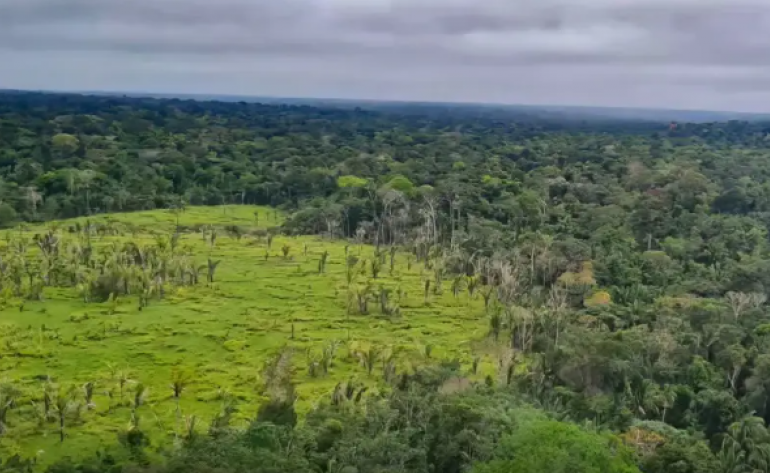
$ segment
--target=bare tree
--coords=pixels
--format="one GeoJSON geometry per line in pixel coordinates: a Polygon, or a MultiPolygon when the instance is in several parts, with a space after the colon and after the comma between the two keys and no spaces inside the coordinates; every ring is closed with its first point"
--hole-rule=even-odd
{"type": "Polygon", "coordinates": [[[747,293],[730,291],[725,294],[725,299],[730,307],[734,318],[737,321],[746,311],[757,308],[766,302],[767,298],[765,294],[759,293],[747,293]]]}
{"type": "Polygon", "coordinates": [[[378,225],[375,245],[379,248],[380,244],[388,244],[392,245],[394,241],[396,232],[394,228],[396,223],[393,216],[394,211],[399,205],[403,206],[405,201],[403,193],[393,189],[388,189],[380,193],[380,199],[383,205],[383,210],[378,221],[378,225]]]}
{"type": "Polygon", "coordinates": [[[419,209],[419,213],[423,219],[423,225],[432,246],[437,246],[439,242],[438,217],[437,210],[437,199],[432,196],[426,195],[423,200],[423,207],[419,209]]]}
{"type": "Polygon", "coordinates": [[[567,292],[565,287],[559,284],[555,284],[551,286],[548,296],[547,304],[548,316],[552,322],[554,335],[554,343],[558,348],[559,338],[566,313],[567,299],[567,292]]]}
{"type": "Polygon", "coordinates": [[[37,190],[36,186],[27,186],[22,188],[23,195],[24,199],[28,202],[33,211],[33,215],[36,215],[38,206],[42,202],[43,196],[37,190]]]}

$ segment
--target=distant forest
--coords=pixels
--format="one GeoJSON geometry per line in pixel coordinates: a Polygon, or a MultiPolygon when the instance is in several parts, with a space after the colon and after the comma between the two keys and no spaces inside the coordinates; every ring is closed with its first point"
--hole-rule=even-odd
{"type": "MultiPolygon", "coordinates": [[[[648,148],[647,156],[639,155],[638,160],[663,158],[669,148],[681,150],[698,146],[719,149],[736,146],[764,149],[770,124],[751,122],[680,124],[672,131],[667,123],[596,120],[546,120],[527,112],[501,109],[431,105],[395,105],[386,111],[261,104],[43,94],[21,92],[0,94],[0,224],[7,225],[19,220],[35,221],[102,212],[162,208],[178,205],[181,200],[191,204],[251,203],[297,207],[305,200],[330,197],[337,189],[335,180],[346,173],[381,181],[399,173],[418,186],[448,184],[473,184],[498,169],[517,180],[537,168],[560,167],[568,180],[571,167],[612,166],[619,170],[628,159],[623,148],[648,148]]],[[[723,186],[730,187],[716,169],[706,176],[723,186]]],[[[473,212],[478,217],[492,217],[486,212],[473,212]]],[[[460,186],[455,192],[460,195],[467,190],[460,186]]]]}

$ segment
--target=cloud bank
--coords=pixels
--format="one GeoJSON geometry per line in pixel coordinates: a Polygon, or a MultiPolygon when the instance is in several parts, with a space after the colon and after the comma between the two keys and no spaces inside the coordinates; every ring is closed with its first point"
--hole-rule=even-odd
{"type": "Polygon", "coordinates": [[[149,91],[153,92],[334,97],[548,104],[567,104],[770,111],[770,0],[209,0],[1,0],[0,11],[0,88],[149,91]]]}

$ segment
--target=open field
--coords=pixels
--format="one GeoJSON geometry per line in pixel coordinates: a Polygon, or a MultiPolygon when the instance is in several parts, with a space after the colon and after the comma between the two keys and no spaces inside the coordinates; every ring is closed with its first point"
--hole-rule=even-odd
{"type": "MultiPolygon", "coordinates": [[[[189,208],[182,212],[157,211],[94,217],[89,224],[113,229],[109,232],[85,231],[86,218],[12,230],[0,240],[4,261],[9,261],[19,240],[29,243],[25,259],[40,261],[43,255],[32,238],[53,228],[60,245],[89,239],[96,262],[132,241],[139,247],[158,245],[166,249],[177,222],[184,231],[171,249],[199,266],[219,260],[213,283],[207,282],[204,269],[197,284],[182,284],[170,277],[143,305],[136,291],[100,302],[80,284],[49,284],[42,289],[42,301],[16,292],[6,275],[0,309],[0,380],[21,392],[7,416],[7,431],[0,439],[1,452],[39,453],[43,465],[59,457],[94,452],[94,445],[114,443],[118,434],[125,431],[134,411],[156,447],[166,445],[194,419],[202,432],[221,409],[224,399],[238,399],[234,425],[253,417],[264,396],[260,390],[264,363],[282,350],[290,350],[300,412],[329,395],[338,382],[354,379],[375,390],[384,388],[383,373],[387,363],[402,371],[425,359],[458,359],[470,369],[474,359],[473,346],[489,331],[481,298],[471,299],[465,290],[455,297],[447,282],[438,294],[431,288],[426,298],[424,281],[433,275],[404,252],[396,252],[392,272],[389,253],[376,280],[367,263],[374,259],[373,247],[318,238],[274,236],[269,246],[265,228],[280,223],[282,216],[272,209],[243,206],[189,208]],[[65,440],[61,444],[59,421],[44,418],[45,391],[53,386],[61,392],[74,388],[70,401],[81,406],[68,414],[65,440]],[[367,281],[370,285],[369,313],[363,316],[349,294],[362,291],[367,281]],[[389,289],[390,305],[400,307],[391,315],[381,313],[381,288],[389,289]],[[347,254],[359,257],[353,282],[348,284],[347,254]],[[316,364],[332,347],[335,354],[327,374],[316,364]],[[176,398],[170,384],[184,372],[185,388],[176,398]],[[93,383],[92,408],[85,409],[84,394],[86,384],[93,383]],[[227,234],[224,225],[238,225],[245,235],[227,234]],[[216,241],[202,231],[210,224],[217,228],[216,241]],[[319,273],[319,262],[328,251],[324,273],[319,273]]],[[[480,373],[491,370],[491,359],[481,362],[480,373]]],[[[32,275],[17,287],[34,284],[32,275]]]]}

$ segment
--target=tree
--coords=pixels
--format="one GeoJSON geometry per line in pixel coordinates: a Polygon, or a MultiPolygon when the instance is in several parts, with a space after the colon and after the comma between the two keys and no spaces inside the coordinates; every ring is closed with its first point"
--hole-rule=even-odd
{"type": "Polygon", "coordinates": [[[414,188],[414,184],[406,177],[402,175],[398,175],[390,179],[386,185],[387,188],[397,191],[403,194],[410,194],[414,188]]]}
{"type": "Polygon", "coordinates": [[[213,260],[209,257],[207,260],[207,281],[210,285],[214,283],[214,278],[216,270],[221,262],[221,260],[213,260]]]}
{"type": "Polygon", "coordinates": [[[476,473],[587,473],[599,472],[612,473],[633,473],[639,471],[634,464],[633,457],[617,440],[607,435],[585,431],[574,425],[550,420],[537,419],[527,421],[514,432],[503,438],[496,460],[476,465],[472,471],[476,473]]]}
{"type": "Polygon", "coordinates": [[[17,214],[14,208],[9,205],[4,203],[0,203],[0,227],[8,227],[13,225],[17,220],[17,214]]]}
{"type": "Polygon", "coordinates": [[[725,294],[725,298],[732,311],[732,315],[737,322],[746,310],[755,309],[761,306],[765,302],[767,298],[765,294],[753,293],[748,294],[740,292],[729,291],[725,294]]]}
{"type": "Polygon", "coordinates": [[[641,463],[642,471],[649,473],[710,473],[718,471],[720,466],[716,458],[705,442],[689,438],[681,434],[671,438],[667,438],[663,444],[656,448],[653,454],[643,459],[641,463]]]}
{"type": "Polygon", "coordinates": [[[65,439],[65,428],[71,416],[78,417],[82,406],[76,399],[76,390],[74,386],[68,390],[56,389],[52,392],[50,400],[50,408],[49,415],[55,418],[58,424],[59,428],[60,443],[63,443],[65,439]]]}
{"type": "Polygon", "coordinates": [[[337,187],[345,189],[362,189],[370,182],[366,179],[355,176],[348,175],[338,177],[337,182],[337,187]]]}
{"type": "Polygon", "coordinates": [[[8,413],[15,407],[16,399],[19,395],[18,390],[12,385],[5,383],[0,385],[0,436],[4,435],[8,429],[8,413]]]}
{"type": "Polygon", "coordinates": [[[746,396],[747,401],[751,407],[758,415],[764,419],[766,423],[770,420],[770,355],[766,354],[761,354],[755,359],[753,373],[746,381],[746,387],[747,391],[746,396]]]}
{"type": "Polygon", "coordinates": [[[24,194],[24,198],[27,202],[32,211],[32,215],[36,217],[37,213],[38,206],[42,201],[42,196],[37,190],[34,186],[29,186],[22,188],[24,194]]]}
{"type": "Polygon", "coordinates": [[[77,151],[80,144],[78,138],[70,134],[64,133],[60,133],[55,135],[51,138],[51,142],[53,149],[64,157],[67,157],[77,151]]]}
{"type": "Polygon", "coordinates": [[[747,473],[759,471],[767,471],[770,466],[770,436],[762,418],[755,417],[747,417],[731,425],[724,438],[718,458],[724,471],[747,473]]]}
{"type": "Polygon", "coordinates": [[[173,368],[171,374],[171,382],[170,387],[173,393],[173,398],[178,402],[187,386],[188,386],[192,379],[192,377],[189,372],[179,368],[173,368]]]}

